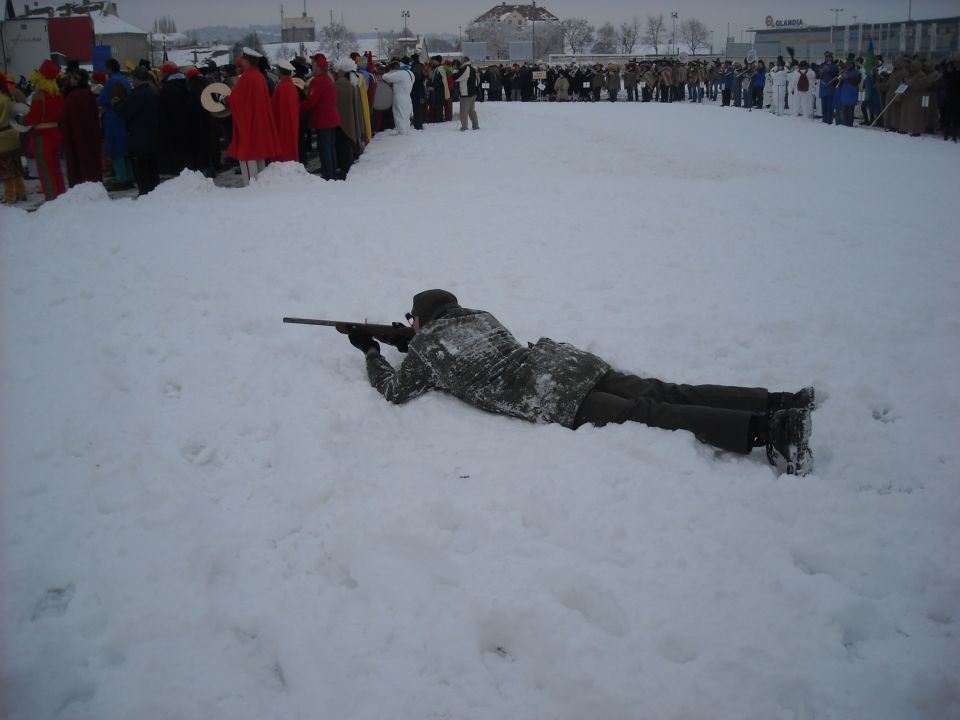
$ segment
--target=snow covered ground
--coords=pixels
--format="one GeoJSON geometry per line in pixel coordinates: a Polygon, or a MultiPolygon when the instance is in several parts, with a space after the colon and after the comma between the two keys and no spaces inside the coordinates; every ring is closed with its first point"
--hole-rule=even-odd
{"type": "Polygon", "coordinates": [[[292,165],[272,165],[254,187],[228,190],[188,172],[142,199],[110,200],[100,186],[82,186],[33,213],[0,208],[0,476],[2,480],[2,687],[3,710],[14,720],[57,718],[478,718],[954,719],[960,716],[960,493],[960,388],[960,266],[957,145],[706,106],[481,104],[481,132],[460,133],[449,123],[406,137],[378,136],[344,183],[326,183],[292,165]],[[361,355],[333,330],[281,324],[282,315],[387,321],[401,318],[416,290],[450,288],[466,306],[489,309],[523,341],[546,335],[588,348],[621,368],[674,381],[817,388],[823,403],[814,415],[815,474],[776,478],[760,451],[747,458],[715,453],[689,436],[633,425],[571,431],[488,415],[438,394],[391,407],[368,385],[361,355]]]}

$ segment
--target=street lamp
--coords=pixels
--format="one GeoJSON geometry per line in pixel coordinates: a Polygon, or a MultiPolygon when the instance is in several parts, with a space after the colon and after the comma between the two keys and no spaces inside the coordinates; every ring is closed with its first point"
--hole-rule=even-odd
{"type": "Polygon", "coordinates": [[[377,32],[378,42],[378,46],[377,53],[378,59],[383,57],[381,35],[378,27],[375,27],[375,31],[377,32]]]}
{"type": "Polygon", "coordinates": [[[459,49],[462,55],[463,50],[462,45],[463,44],[462,37],[462,26],[458,26],[459,40],[459,49]]]}
{"type": "Polygon", "coordinates": [[[839,13],[843,11],[843,8],[832,8],[829,10],[835,13],[835,21],[833,26],[831,29],[831,42],[833,46],[835,53],[837,49],[836,44],[836,30],[838,26],[838,19],[839,13]]]}
{"type": "Polygon", "coordinates": [[[676,31],[677,22],[678,16],[678,12],[671,12],[671,16],[673,25],[672,39],[673,49],[673,54],[677,54],[676,31]]]}
{"type": "Polygon", "coordinates": [[[401,16],[404,22],[404,34],[405,38],[409,34],[407,24],[407,20],[410,16],[410,12],[407,10],[402,10],[401,16]]]}
{"type": "Polygon", "coordinates": [[[533,10],[532,15],[531,21],[532,35],[532,59],[535,63],[536,59],[536,41],[535,37],[536,15],[536,4],[535,0],[533,0],[532,5],[533,10]]]}

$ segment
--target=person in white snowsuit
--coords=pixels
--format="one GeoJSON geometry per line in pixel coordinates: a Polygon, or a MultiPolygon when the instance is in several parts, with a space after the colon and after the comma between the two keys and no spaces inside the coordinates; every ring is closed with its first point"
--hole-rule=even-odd
{"type": "Polygon", "coordinates": [[[788,80],[787,73],[783,65],[778,63],[772,71],[768,74],[767,83],[771,88],[772,92],[771,105],[771,111],[778,116],[784,115],[785,104],[787,96],[787,90],[788,80]]]}
{"type": "Polygon", "coordinates": [[[410,134],[410,120],[413,108],[410,94],[413,87],[414,75],[407,65],[402,65],[394,63],[391,70],[382,76],[382,80],[390,85],[393,91],[392,110],[396,129],[399,134],[410,134]]]}
{"type": "Polygon", "coordinates": [[[798,67],[793,70],[789,75],[790,102],[792,113],[809,119],[813,119],[815,93],[816,73],[809,68],[807,61],[801,61],[798,67]]]}

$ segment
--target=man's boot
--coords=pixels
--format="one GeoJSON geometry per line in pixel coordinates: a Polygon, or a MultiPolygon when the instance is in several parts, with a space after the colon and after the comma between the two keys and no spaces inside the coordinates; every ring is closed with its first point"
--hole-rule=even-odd
{"type": "Polygon", "coordinates": [[[777,468],[781,474],[805,476],[813,470],[813,455],[808,445],[812,428],[810,408],[804,407],[779,410],[769,415],[766,450],[769,462],[777,468]]]}

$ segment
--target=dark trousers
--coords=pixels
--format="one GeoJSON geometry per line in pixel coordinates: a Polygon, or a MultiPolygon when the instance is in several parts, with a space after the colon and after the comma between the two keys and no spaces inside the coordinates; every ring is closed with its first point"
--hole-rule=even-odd
{"type": "Polygon", "coordinates": [[[339,127],[335,129],[335,140],[337,167],[337,171],[335,179],[341,180],[345,180],[354,160],[354,144],[350,137],[339,127]]]}
{"type": "Polygon", "coordinates": [[[321,164],[321,174],[324,179],[328,180],[332,180],[336,178],[337,159],[336,146],[336,131],[340,128],[324,128],[314,130],[317,137],[318,151],[321,164]]]}
{"type": "Polygon", "coordinates": [[[822,116],[822,122],[828,124],[832,124],[834,111],[833,104],[833,97],[831,93],[825,96],[821,95],[820,97],[822,116]]]}
{"type": "Polygon", "coordinates": [[[424,115],[424,98],[413,97],[412,100],[413,114],[412,123],[414,129],[421,130],[423,129],[424,115]]]}
{"type": "Polygon", "coordinates": [[[610,423],[639,422],[646,425],[671,430],[686,430],[692,432],[700,441],[725,450],[740,453],[749,453],[754,445],[751,430],[751,421],[755,415],[768,412],[768,393],[767,389],[712,385],[681,385],[609,371],[586,397],[577,414],[574,428],[588,423],[601,426],[610,423]]]}
{"type": "Polygon", "coordinates": [[[725,107],[730,106],[731,100],[731,89],[725,87],[722,91],[722,106],[725,107]]]}
{"type": "Polygon", "coordinates": [[[756,109],[761,109],[763,105],[763,87],[758,87],[754,86],[752,89],[752,107],[756,109]]]}
{"type": "Polygon", "coordinates": [[[853,105],[842,105],[840,111],[838,124],[846,125],[844,126],[853,127],[855,106],[853,105]]]}
{"type": "Polygon", "coordinates": [[[131,155],[130,157],[135,179],[138,189],[138,195],[143,195],[148,193],[155,189],[159,183],[159,175],[157,154],[153,154],[131,155]]]}

